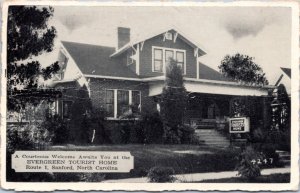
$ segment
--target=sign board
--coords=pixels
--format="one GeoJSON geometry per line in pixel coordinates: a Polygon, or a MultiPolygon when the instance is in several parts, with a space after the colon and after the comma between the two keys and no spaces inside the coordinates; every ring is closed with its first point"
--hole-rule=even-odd
{"type": "Polygon", "coordinates": [[[232,133],[245,133],[250,131],[250,121],[249,117],[240,117],[236,118],[229,118],[229,132],[232,133]]]}

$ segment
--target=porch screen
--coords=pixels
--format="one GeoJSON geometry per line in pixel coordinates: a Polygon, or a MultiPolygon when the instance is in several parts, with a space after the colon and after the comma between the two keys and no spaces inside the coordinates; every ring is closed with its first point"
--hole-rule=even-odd
{"type": "Polygon", "coordinates": [[[114,90],[106,90],[106,99],[105,97],[106,103],[106,109],[107,117],[114,117],[114,90]]]}
{"type": "Polygon", "coordinates": [[[117,93],[117,116],[120,117],[118,116],[122,115],[129,110],[129,91],[123,90],[118,90],[117,93]]]}

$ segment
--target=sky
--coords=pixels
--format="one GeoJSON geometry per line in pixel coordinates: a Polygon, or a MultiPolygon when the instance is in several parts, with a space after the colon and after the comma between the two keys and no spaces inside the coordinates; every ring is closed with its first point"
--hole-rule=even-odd
{"type": "Polygon", "coordinates": [[[129,27],[131,30],[131,38],[134,39],[152,31],[156,31],[162,28],[166,28],[174,26],[194,40],[197,45],[208,53],[199,60],[214,69],[218,70],[218,66],[225,55],[232,55],[238,52],[244,54],[254,57],[254,61],[262,67],[270,83],[274,84],[282,73],[280,67],[291,68],[291,9],[286,7],[178,7],[102,7],[54,6],[54,15],[49,24],[54,26],[57,30],[57,42],[61,40],[116,47],[117,41],[117,27],[129,27]]]}

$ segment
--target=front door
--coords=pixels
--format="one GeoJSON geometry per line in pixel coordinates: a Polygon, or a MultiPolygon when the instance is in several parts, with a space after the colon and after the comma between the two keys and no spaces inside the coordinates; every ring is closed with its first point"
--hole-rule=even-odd
{"type": "Polygon", "coordinates": [[[219,110],[219,109],[216,103],[214,103],[208,106],[207,114],[207,118],[210,119],[216,119],[217,115],[218,117],[220,113],[219,110]]]}

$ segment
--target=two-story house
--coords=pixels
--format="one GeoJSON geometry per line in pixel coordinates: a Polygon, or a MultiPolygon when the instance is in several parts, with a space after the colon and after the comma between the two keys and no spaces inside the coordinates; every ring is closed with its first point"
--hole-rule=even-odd
{"type": "Polygon", "coordinates": [[[257,86],[243,85],[237,82],[231,81],[222,76],[219,72],[200,62],[200,58],[207,53],[194,41],[175,28],[163,30],[151,35],[132,41],[129,28],[119,27],[117,31],[118,39],[118,47],[111,47],[62,41],[59,55],[59,59],[62,69],[58,76],[58,80],[53,83],[58,87],[66,88],[64,97],[56,103],[54,109],[64,117],[68,117],[69,110],[73,103],[72,96],[76,96],[76,88],[85,87],[92,102],[92,106],[96,109],[105,109],[108,120],[117,120],[132,107],[140,111],[156,111],[159,107],[158,100],[164,85],[164,78],[165,68],[168,63],[169,58],[174,58],[182,69],[186,89],[189,94],[188,107],[187,105],[185,123],[190,124],[198,124],[202,121],[210,121],[214,122],[217,118],[222,118],[230,116],[230,106],[235,97],[240,96],[251,96],[258,99],[257,110],[257,114],[262,120],[266,119],[269,110],[264,103],[264,98],[268,96],[268,92],[271,86],[257,86]]]}

